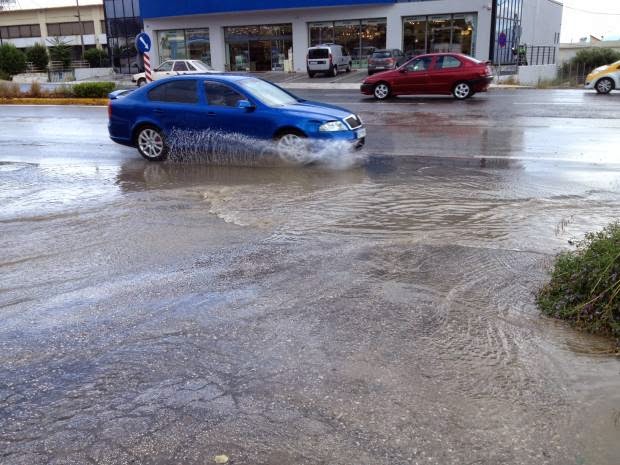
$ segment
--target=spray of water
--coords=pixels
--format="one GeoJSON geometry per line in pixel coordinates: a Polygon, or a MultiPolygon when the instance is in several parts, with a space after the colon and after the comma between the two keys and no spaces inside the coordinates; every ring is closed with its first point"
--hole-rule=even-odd
{"type": "MultiPolygon", "coordinates": [[[[218,165],[228,165],[245,166],[291,164],[290,160],[279,151],[275,141],[255,138],[241,134],[207,130],[198,131],[174,129],[167,139],[169,150],[169,161],[177,163],[202,163],[218,165]]],[[[344,169],[359,165],[365,161],[366,156],[363,152],[357,151],[347,141],[322,141],[313,140],[308,141],[298,164],[320,164],[333,169],[344,169]]]]}

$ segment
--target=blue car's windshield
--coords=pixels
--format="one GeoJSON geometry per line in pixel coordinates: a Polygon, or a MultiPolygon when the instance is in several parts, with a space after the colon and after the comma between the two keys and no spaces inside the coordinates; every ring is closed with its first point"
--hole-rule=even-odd
{"type": "Polygon", "coordinates": [[[298,103],[297,99],[272,84],[262,80],[251,78],[241,80],[238,84],[252,94],[256,98],[266,105],[272,107],[278,107],[298,103]]]}

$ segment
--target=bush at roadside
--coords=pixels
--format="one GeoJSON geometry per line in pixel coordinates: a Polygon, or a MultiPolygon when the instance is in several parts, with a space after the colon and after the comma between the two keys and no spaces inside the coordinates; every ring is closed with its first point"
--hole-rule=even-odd
{"type": "Polygon", "coordinates": [[[107,52],[103,50],[95,48],[87,49],[84,55],[84,59],[87,60],[92,68],[101,67],[103,66],[107,59],[107,52]]]}
{"type": "Polygon", "coordinates": [[[85,83],[77,84],[73,86],[73,92],[75,97],[82,98],[105,98],[108,94],[114,90],[115,86],[114,82],[96,82],[92,83],[85,83]]]}
{"type": "Polygon", "coordinates": [[[49,56],[46,47],[38,43],[27,50],[26,54],[27,60],[33,64],[34,68],[41,71],[45,71],[47,67],[49,60],[49,56]]]}
{"type": "Polygon", "coordinates": [[[0,98],[14,98],[22,96],[20,90],[18,83],[8,82],[0,82],[0,98]]]}
{"type": "Polygon", "coordinates": [[[539,291],[537,301],[543,313],[553,317],[568,320],[580,328],[591,332],[614,336],[620,345],[620,221],[610,225],[600,232],[587,234],[584,240],[578,244],[576,250],[560,254],[556,259],[550,282],[539,291]]]}
{"type": "Polygon", "coordinates": [[[0,70],[9,75],[13,75],[21,73],[26,70],[26,57],[24,53],[13,45],[14,44],[6,43],[0,46],[0,70]]]}

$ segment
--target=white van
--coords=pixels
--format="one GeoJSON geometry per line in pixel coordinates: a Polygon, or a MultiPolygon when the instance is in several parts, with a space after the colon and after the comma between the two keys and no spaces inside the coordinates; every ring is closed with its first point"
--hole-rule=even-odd
{"type": "Polygon", "coordinates": [[[309,47],[307,57],[307,69],[308,75],[311,79],[317,73],[325,73],[332,76],[337,76],[338,72],[343,70],[347,72],[351,72],[352,60],[348,52],[343,46],[330,43],[309,47]]]}

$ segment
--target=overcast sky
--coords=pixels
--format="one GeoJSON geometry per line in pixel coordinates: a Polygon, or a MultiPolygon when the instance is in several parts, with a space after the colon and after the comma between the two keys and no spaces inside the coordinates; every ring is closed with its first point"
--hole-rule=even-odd
{"type": "MultiPolygon", "coordinates": [[[[578,41],[580,37],[586,36],[590,34],[594,35],[620,39],[620,0],[562,0],[565,6],[564,12],[561,38],[562,42],[578,41]]],[[[40,7],[54,5],[74,5],[76,0],[16,0],[17,5],[24,7],[40,7]]],[[[80,0],[81,4],[98,3],[98,0],[80,0]]]]}

